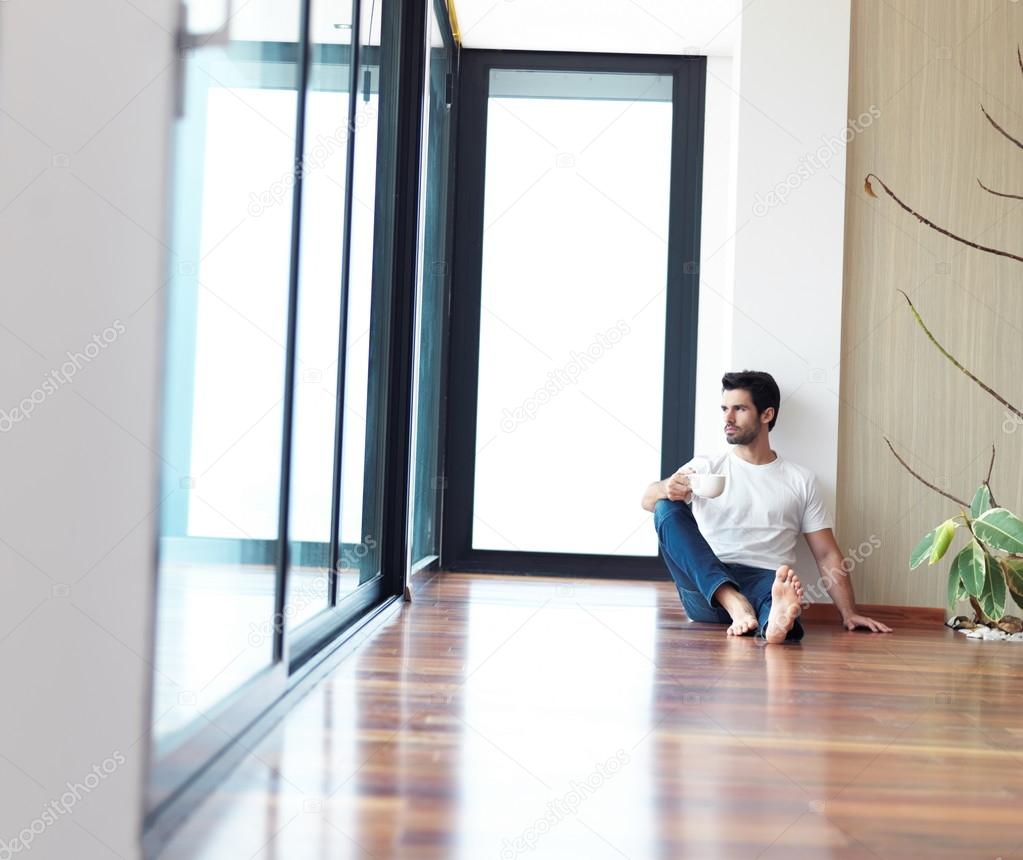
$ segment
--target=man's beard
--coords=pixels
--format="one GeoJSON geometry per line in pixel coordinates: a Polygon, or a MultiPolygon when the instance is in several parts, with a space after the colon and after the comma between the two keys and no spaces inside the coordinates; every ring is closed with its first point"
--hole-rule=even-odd
{"type": "Polygon", "coordinates": [[[744,433],[738,431],[730,435],[726,434],[726,441],[732,445],[748,445],[757,438],[759,431],[759,427],[754,427],[744,433]]]}

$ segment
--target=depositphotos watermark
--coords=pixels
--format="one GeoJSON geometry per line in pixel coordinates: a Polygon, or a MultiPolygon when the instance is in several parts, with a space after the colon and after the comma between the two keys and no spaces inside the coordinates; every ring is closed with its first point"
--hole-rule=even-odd
{"type": "Polygon", "coordinates": [[[821,580],[806,587],[803,601],[804,605],[823,600],[828,596],[828,587],[836,582],[840,576],[849,576],[856,566],[871,556],[875,550],[881,546],[882,542],[880,538],[872,534],[868,540],[862,542],[855,548],[850,548],[841,560],[839,572],[826,574],[822,576],[821,580]]]}
{"type": "Polygon", "coordinates": [[[614,326],[596,335],[594,341],[589,344],[582,353],[570,350],[570,360],[561,367],[547,373],[547,382],[541,387],[537,389],[518,406],[513,409],[505,408],[500,423],[503,432],[511,433],[520,425],[534,418],[541,407],[548,403],[568,386],[576,383],[581,374],[601,358],[626,336],[631,333],[631,328],[626,322],[619,320],[614,326]]]}
{"type": "Polygon", "coordinates": [[[71,382],[74,376],[126,331],[126,326],[117,318],[112,326],[108,326],[99,334],[93,334],[91,342],[87,344],[78,352],[66,352],[67,360],[58,368],[48,372],[39,386],[10,410],[0,410],[0,433],[7,433],[17,424],[31,417],[36,408],[63,386],[71,382]]]}
{"type": "Polygon", "coordinates": [[[1007,434],[1013,434],[1021,426],[1023,426],[1023,418],[1005,409],[1004,414],[1004,419],[1002,423],[1002,431],[1007,434]]]}
{"type": "Polygon", "coordinates": [[[511,860],[519,854],[535,849],[540,839],[558,824],[570,816],[576,814],[584,801],[598,790],[613,776],[632,760],[625,750],[620,749],[611,757],[595,766],[595,770],[585,777],[581,782],[574,779],[570,780],[570,789],[561,796],[548,803],[544,814],[527,827],[515,838],[505,838],[502,844],[500,856],[503,860],[511,860]]]}
{"type": "Polygon", "coordinates": [[[804,154],[798,161],[794,169],[783,179],[778,182],[763,196],[758,192],[755,198],[752,210],[755,217],[763,217],[774,207],[785,204],[791,195],[818,172],[827,168],[837,153],[857,135],[869,128],[872,123],[881,116],[881,109],[875,105],[871,105],[868,110],[860,114],[856,119],[850,120],[839,136],[821,135],[822,144],[812,152],[804,154]]]}
{"type": "Polygon", "coordinates": [[[59,797],[46,803],[42,812],[15,836],[7,840],[0,839],[0,860],[9,860],[22,852],[30,850],[35,839],[64,815],[70,814],[74,807],[83,795],[92,791],[126,762],[125,756],[118,750],[114,750],[112,754],[97,765],[93,765],[90,773],[79,782],[65,782],[66,789],[59,797]]]}
{"type": "MultiPolygon", "coordinates": [[[[318,134],[315,143],[307,147],[306,152],[295,170],[287,172],[260,193],[250,192],[250,198],[246,210],[251,217],[258,218],[266,211],[289,199],[296,180],[324,167],[332,154],[345,146],[348,138],[348,124],[336,128],[330,136],[318,134]]],[[[368,124],[377,114],[371,106],[357,112],[354,123],[355,128],[361,128],[368,124]]]]}

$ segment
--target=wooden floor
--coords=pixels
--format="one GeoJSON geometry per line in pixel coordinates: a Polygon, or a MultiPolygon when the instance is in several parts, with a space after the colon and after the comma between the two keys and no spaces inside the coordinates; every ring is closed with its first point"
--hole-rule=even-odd
{"type": "Polygon", "coordinates": [[[431,573],[415,580],[415,598],[298,704],[177,834],[160,857],[196,860],[295,858],[631,858],[1023,858],[1023,645],[968,640],[930,620],[888,614],[895,634],[848,633],[832,621],[809,620],[802,644],[764,647],[751,639],[725,639],[722,628],[688,623],[671,584],[555,580],[431,573]]]}

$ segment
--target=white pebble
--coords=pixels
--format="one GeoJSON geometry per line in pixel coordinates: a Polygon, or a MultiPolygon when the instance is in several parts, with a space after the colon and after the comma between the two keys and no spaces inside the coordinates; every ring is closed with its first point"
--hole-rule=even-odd
{"type": "Polygon", "coordinates": [[[1011,634],[997,628],[990,628],[982,625],[973,629],[959,628],[958,632],[965,634],[968,638],[990,640],[994,640],[1023,641],[1023,632],[1011,634]]]}

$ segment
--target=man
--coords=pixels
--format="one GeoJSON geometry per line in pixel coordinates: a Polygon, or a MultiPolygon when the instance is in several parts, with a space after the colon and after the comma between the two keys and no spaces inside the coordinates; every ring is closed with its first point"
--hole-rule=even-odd
{"type": "Polygon", "coordinates": [[[832,530],[832,518],[818,495],[813,472],[781,458],[769,446],[769,431],[774,428],[780,405],[780,391],[771,374],[746,370],[723,375],[722,407],[725,440],[732,449],[719,455],[694,457],[673,475],[649,485],[642,500],[643,509],[653,512],[660,548],[690,620],[729,624],[727,635],[739,636],[756,632],[770,643],[801,639],[804,633],[798,619],[805,590],[793,569],[798,535],[803,533],[822,575],[822,580],[846,628],[891,633],[891,628],[859,613],[849,577],[832,530]],[[693,497],[689,475],[698,473],[724,474],[725,490],[716,498],[693,497]]]}

